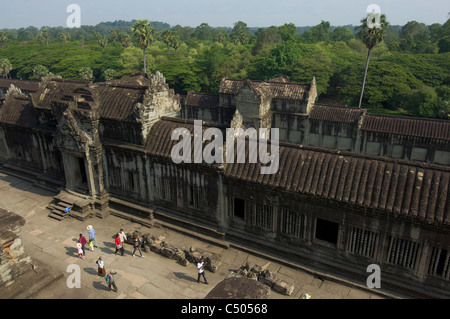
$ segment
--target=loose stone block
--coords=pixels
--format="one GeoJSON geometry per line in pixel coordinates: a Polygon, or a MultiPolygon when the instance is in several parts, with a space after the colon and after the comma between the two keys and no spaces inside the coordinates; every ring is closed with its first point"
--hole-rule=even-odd
{"type": "Polygon", "coordinates": [[[275,282],[272,288],[276,291],[283,294],[287,295],[291,295],[294,290],[294,285],[292,284],[290,284],[283,280],[279,280],[275,282]]]}

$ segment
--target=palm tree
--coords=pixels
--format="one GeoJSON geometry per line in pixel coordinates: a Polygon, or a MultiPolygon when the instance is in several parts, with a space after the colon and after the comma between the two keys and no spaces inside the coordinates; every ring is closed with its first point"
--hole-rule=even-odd
{"type": "Polygon", "coordinates": [[[388,26],[388,23],[384,14],[380,15],[380,22],[378,27],[374,25],[370,26],[367,24],[373,21],[368,21],[371,16],[370,13],[366,18],[361,20],[361,25],[357,28],[358,30],[357,35],[362,41],[368,49],[368,53],[366,63],[365,70],[362,87],[359,104],[359,109],[361,106],[364,90],[368,67],[371,50],[378,44],[382,42],[385,35],[385,32],[388,26]]]}
{"type": "Polygon", "coordinates": [[[111,42],[115,42],[118,38],[118,34],[116,30],[111,30],[110,33],[109,32],[111,42]]]}
{"type": "Polygon", "coordinates": [[[46,42],[47,46],[49,44],[49,40],[50,36],[49,30],[42,30],[41,33],[46,42]]]}
{"type": "Polygon", "coordinates": [[[116,72],[114,72],[116,71],[112,69],[108,69],[104,71],[104,77],[106,81],[112,80],[114,77],[116,72]]]}
{"type": "Polygon", "coordinates": [[[83,67],[79,70],[79,74],[82,79],[87,81],[91,81],[93,77],[93,72],[91,68],[87,67],[83,67]]]}
{"type": "Polygon", "coordinates": [[[126,48],[131,46],[131,41],[129,36],[127,34],[126,36],[122,38],[121,43],[122,46],[126,48]]]}
{"type": "Polygon", "coordinates": [[[4,78],[8,78],[7,77],[9,73],[12,69],[12,65],[8,59],[4,58],[2,59],[0,59],[0,70],[4,78]]]}
{"type": "Polygon", "coordinates": [[[171,45],[174,49],[176,53],[177,51],[177,50],[180,46],[181,45],[181,41],[180,38],[176,32],[175,31],[172,37],[171,45]]]}
{"type": "Polygon", "coordinates": [[[226,34],[222,31],[218,31],[220,32],[216,35],[216,41],[222,44],[224,43],[226,38],[226,34]]]}
{"type": "Polygon", "coordinates": [[[53,75],[48,69],[48,68],[42,65],[37,65],[32,69],[33,73],[31,77],[31,79],[37,80],[41,80],[42,78],[46,76],[53,75]]]}
{"type": "Polygon", "coordinates": [[[163,30],[161,34],[162,41],[167,45],[167,53],[169,56],[169,48],[171,44],[173,36],[172,32],[169,30],[163,30]]]}
{"type": "Polygon", "coordinates": [[[139,20],[135,22],[136,23],[132,26],[132,30],[134,34],[138,39],[140,46],[143,51],[144,59],[144,73],[146,73],[146,60],[145,51],[148,46],[153,42],[153,28],[150,27],[150,22],[147,20],[139,20]]]}
{"type": "Polygon", "coordinates": [[[4,44],[6,44],[8,39],[8,37],[6,33],[7,32],[0,32],[0,42],[4,44]]]}
{"type": "Polygon", "coordinates": [[[59,35],[59,39],[62,43],[66,43],[67,41],[67,37],[64,33],[60,33],[59,35]]]}
{"type": "Polygon", "coordinates": [[[98,41],[103,50],[104,51],[108,43],[108,41],[106,37],[101,37],[98,41]]]}

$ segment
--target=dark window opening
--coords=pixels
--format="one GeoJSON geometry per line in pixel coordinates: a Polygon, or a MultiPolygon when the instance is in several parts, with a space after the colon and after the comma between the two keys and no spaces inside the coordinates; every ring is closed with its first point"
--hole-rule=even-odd
{"type": "Polygon", "coordinates": [[[244,219],[245,213],[245,200],[237,198],[234,198],[234,216],[237,217],[244,219]]]}
{"type": "Polygon", "coordinates": [[[331,243],[335,245],[337,244],[338,234],[339,224],[337,223],[321,219],[317,219],[316,224],[315,238],[326,241],[331,243]]]}
{"type": "Polygon", "coordinates": [[[439,256],[439,260],[436,269],[436,275],[441,276],[445,275],[444,274],[444,270],[446,265],[447,259],[447,250],[443,249],[442,249],[439,256]]]}
{"type": "Polygon", "coordinates": [[[135,184],[134,173],[132,172],[128,172],[128,185],[129,189],[134,191],[135,189],[135,184]]]}
{"type": "Polygon", "coordinates": [[[82,183],[86,183],[87,181],[87,177],[85,163],[84,159],[79,157],[78,159],[79,161],[80,170],[82,181],[82,183]]]}

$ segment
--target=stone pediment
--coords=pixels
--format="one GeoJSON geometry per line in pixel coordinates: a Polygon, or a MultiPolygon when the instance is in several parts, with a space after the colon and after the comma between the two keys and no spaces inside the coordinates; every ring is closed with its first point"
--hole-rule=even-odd
{"type": "Polygon", "coordinates": [[[56,145],[61,148],[73,150],[79,152],[85,152],[89,146],[93,144],[93,138],[84,130],[71,110],[68,107],[63,113],[58,122],[57,129],[57,133],[55,137],[56,145]]]}

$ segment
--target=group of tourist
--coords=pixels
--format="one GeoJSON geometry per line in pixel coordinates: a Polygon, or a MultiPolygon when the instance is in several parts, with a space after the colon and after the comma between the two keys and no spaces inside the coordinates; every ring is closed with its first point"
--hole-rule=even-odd
{"type": "MultiPolygon", "coordinates": [[[[94,247],[99,248],[95,236],[95,230],[91,224],[87,226],[89,240],[87,241],[85,237],[80,233],[77,244],[78,252],[78,256],[83,259],[85,259],[85,247],[87,243],[89,251],[94,251],[94,247]]],[[[111,291],[111,285],[114,289],[113,292],[117,292],[118,290],[114,277],[118,273],[110,270],[109,274],[106,274],[106,270],[104,262],[101,256],[95,261],[98,267],[98,276],[104,277],[106,282],[108,285],[108,290],[111,291]]],[[[124,243],[127,239],[127,237],[122,228],[120,230],[115,237],[115,256],[120,251],[121,256],[125,256],[124,243]]],[[[197,263],[198,277],[197,282],[200,283],[200,279],[202,276],[206,284],[208,284],[204,273],[205,261],[202,255],[201,260],[197,263]]],[[[133,245],[134,249],[132,255],[134,258],[136,250],[138,250],[142,259],[144,257],[140,248],[142,244],[137,234],[133,234],[133,245]]]]}
{"type": "MultiPolygon", "coordinates": [[[[85,259],[86,251],[86,246],[87,244],[90,251],[94,251],[94,247],[98,248],[98,244],[96,240],[95,234],[95,230],[92,225],[87,225],[88,235],[88,240],[82,235],[84,234],[79,234],[79,237],[77,241],[77,249],[78,255],[81,259],[85,259]]],[[[113,286],[115,292],[119,291],[118,290],[114,277],[117,273],[112,270],[107,274],[103,258],[100,256],[96,261],[98,268],[98,276],[104,277],[106,282],[108,285],[108,290],[111,291],[113,286]]],[[[123,244],[127,238],[125,234],[121,228],[116,237],[115,241],[116,247],[115,255],[119,250],[124,257],[124,251],[123,244]]],[[[136,235],[135,239],[133,255],[134,258],[134,252],[138,249],[142,257],[143,257],[142,253],[140,249],[140,242],[136,235]]]]}
{"type": "MultiPolygon", "coordinates": [[[[126,235],[123,231],[123,229],[120,229],[120,230],[116,237],[115,242],[116,247],[115,254],[116,256],[119,251],[121,254],[121,256],[124,256],[124,248],[123,244],[127,239],[126,235]]],[[[141,258],[145,258],[144,257],[140,248],[142,244],[137,234],[133,234],[133,245],[134,249],[131,257],[135,257],[135,253],[137,249],[138,250],[141,258]]]]}
{"type": "Polygon", "coordinates": [[[95,231],[92,225],[89,225],[88,227],[87,225],[89,240],[88,242],[85,237],[81,234],[79,234],[78,243],[77,241],[78,256],[83,259],[85,259],[86,251],[85,252],[85,247],[87,244],[90,251],[94,251],[94,245],[97,249],[99,247],[95,238],[95,231]]]}

